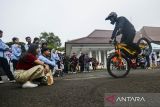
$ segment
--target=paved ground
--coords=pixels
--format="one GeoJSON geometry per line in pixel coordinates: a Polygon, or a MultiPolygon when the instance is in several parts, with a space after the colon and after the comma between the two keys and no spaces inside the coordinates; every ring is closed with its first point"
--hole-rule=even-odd
{"type": "Polygon", "coordinates": [[[132,70],[130,74],[129,74],[127,78],[119,79],[115,79],[110,77],[106,71],[98,72],[87,73],[75,74],[70,74],[62,78],[55,78],[55,84],[51,86],[41,86],[37,88],[28,89],[24,89],[20,88],[20,86],[14,83],[10,83],[0,84],[0,107],[103,107],[104,105],[104,94],[107,93],[123,93],[127,92],[132,93],[159,93],[160,91],[160,69],[155,69],[157,70],[132,70]]]}

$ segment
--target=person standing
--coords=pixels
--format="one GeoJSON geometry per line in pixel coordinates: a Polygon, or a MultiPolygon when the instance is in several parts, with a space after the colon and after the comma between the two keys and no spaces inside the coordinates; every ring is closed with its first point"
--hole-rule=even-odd
{"type": "Polygon", "coordinates": [[[37,37],[35,37],[33,41],[33,45],[34,44],[40,45],[40,39],[37,37]]]}
{"type": "Polygon", "coordinates": [[[41,51],[43,48],[47,48],[48,46],[47,42],[45,42],[41,44],[41,51]]]}
{"type": "MultiPolygon", "coordinates": [[[[14,76],[13,75],[11,71],[10,72],[10,67],[8,61],[6,57],[5,52],[9,50],[9,46],[4,43],[1,39],[3,35],[3,31],[0,30],[0,65],[3,69],[9,79],[10,82],[15,82],[14,76]]],[[[2,80],[1,76],[0,79],[0,83],[4,83],[2,80]]]]}
{"type": "Polygon", "coordinates": [[[81,55],[79,58],[80,71],[81,72],[85,71],[84,70],[84,56],[85,56],[82,52],[81,55]]]}
{"type": "Polygon", "coordinates": [[[29,36],[25,38],[25,39],[27,43],[26,45],[25,43],[25,51],[28,51],[29,46],[30,48],[31,42],[31,36],[30,38],[29,36]]]}
{"type": "Polygon", "coordinates": [[[67,56],[66,55],[64,52],[63,57],[64,68],[63,72],[67,74],[68,74],[68,69],[69,61],[69,57],[67,56]]]}
{"type": "Polygon", "coordinates": [[[19,39],[17,37],[13,37],[15,38],[12,38],[13,44],[11,47],[11,52],[12,50],[11,56],[11,60],[13,64],[13,68],[15,71],[17,63],[22,53],[21,46],[19,44],[19,39]]]}
{"type": "Polygon", "coordinates": [[[55,62],[59,69],[60,69],[60,58],[56,50],[54,49],[52,49],[51,52],[51,60],[54,61],[55,61],[55,62]]]}
{"type": "Polygon", "coordinates": [[[156,66],[156,61],[155,54],[153,52],[151,55],[152,66],[150,66],[154,69],[156,66]]]}
{"type": "Polygon", "coordinates": [[[73,73],[76,73],[76,69],[78,62],[78,60],[75,53],[74,52],[70,59],[70,68],[73,73]]]}
{"type": "Polygon", "coordinates": [[[89,72],[90,59],[87,53],[86,53],[84,57],[84,61],[85,71],[89,72]]]}

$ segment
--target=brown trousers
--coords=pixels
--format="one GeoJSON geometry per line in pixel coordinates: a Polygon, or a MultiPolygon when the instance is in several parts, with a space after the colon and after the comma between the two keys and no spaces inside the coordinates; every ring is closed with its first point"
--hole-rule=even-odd
{"type": "Polygon", "coordinates": [[[46,69],[41,65],[36,65],[38,66],[35,66],[31,68],[28,70],[16,70],[14,74],[15,75],[15,79],[17,82],[24,83],[27,81],[32,81],[32,80],[46,76],[47,76],[48,81],[48,85],[52,85],[54,83],[52,74],[50,70],[46,73],[45,72],[46,69]]]}

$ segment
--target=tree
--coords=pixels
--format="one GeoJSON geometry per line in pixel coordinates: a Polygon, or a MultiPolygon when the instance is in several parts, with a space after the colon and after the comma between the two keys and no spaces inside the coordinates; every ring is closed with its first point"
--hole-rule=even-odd
{"type": "Polygon", "coordinates": [[[48,46],[50,49],[55,48],[56,49],[60,47],[61,45],[61,41],[59,37],[55,35],[53,34],[55,33],[52,33],[42,32],[39,38],[41,39],[39,40],[45,40],[47,42],[48,46]]]}
{"type": "Polygon", "coordinates": [[[65,47],[60,47],[58,48],[57,49],[57,50],[63,52],[61,51],[65,51],[65,47]]]}

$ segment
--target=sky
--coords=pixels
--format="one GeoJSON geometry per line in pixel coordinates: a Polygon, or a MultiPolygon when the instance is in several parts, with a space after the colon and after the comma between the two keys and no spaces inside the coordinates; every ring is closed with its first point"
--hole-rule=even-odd
{"type": "Polygon", "coordinates": [[[20,41],[25,42],[25,37],[29,35],[32,39],[39,36],[41,32],[52,32],[61,39],[63,46],[66,41],[75,39],[87,36],[96,29],[109,30],[114,29],[114,26],[109,23],[111,22],[103,20],[108,16],[108,14],[113,11],[115,12],[120,16],[124,16],[130,20],[135,27],[138,32],[143,26],[147,26],[160,27],[160,11],[159,13],[160,8],[159,3],[160,5],[160,0],[0,0],[0,29],[4,31],[3,41],[7,42],[11,41],[12,37],[19,37],[20,41]]]}

